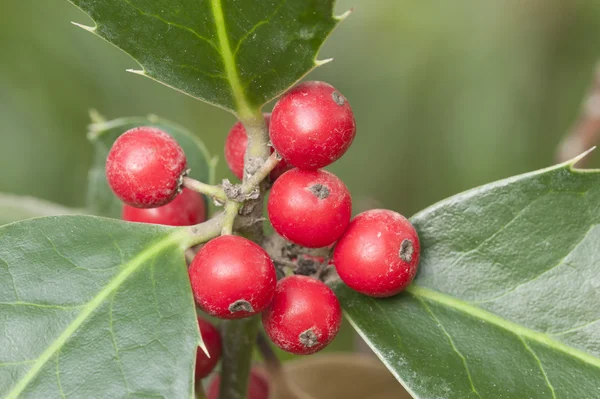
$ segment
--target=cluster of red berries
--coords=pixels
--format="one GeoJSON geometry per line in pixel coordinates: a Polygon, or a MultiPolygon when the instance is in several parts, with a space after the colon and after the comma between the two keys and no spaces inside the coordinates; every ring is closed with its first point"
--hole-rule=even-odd
{"type": "MultiPolygon", "coordinates": [[[[283,159],[269,176],[273,183],[268,201],[268,218],[277,233],[291,242],[309,248],[333,247],[333,264],[341,279],[350,287],[364,294],[376,297],[392,296],[403,290],[415,276],[419,259],[419,241],[416,231],[406,218],[390,210],[373,210],[360,213],[351,222],[352,200],[346,185],[335,175],[321,169],[339,159],[351,145],[356,133],[355,119],[348,101],[334,87],[322,82],[307,82],[298,85],[283,95],[266,119],[272,146],[283,159]]],[[[277,281],[275,267],[267,252],[257,244],[240,236],[224,235],[210,241],[201,248],[190,264],[189,273],[193,294],[199,307],[208,314],[223,319],[236,319],[261,313],[265,331],[274,343],[283,349],[296,354],[309,354],[319,351],[333,340],[341,324],[341,307],[333,291],[321,281],[304,275],[292,275],[277,281]]],[[[107,159],[106,172],[109,186],[124,203],[123,218],[130,221],[183,226],[200,223],[206,219],[205,200],[196,192],[181,188],[186,171],[186,159],[182,149],[170,135],[154,128],[142,127],[127,131],[115,141],[107,159]]],[[[243,125],[237,122],[230,131],[225,144],[225,157],[232,172],[241,179],[244,175],[244,159],[248,138],[243,125]]],[[[204,359],[198,354],[197,377],[201,378],[213,370],[220,353],[220,339],[212,338],[206,322],[200,321],[200,327],[211,357],[204,359]]]]}

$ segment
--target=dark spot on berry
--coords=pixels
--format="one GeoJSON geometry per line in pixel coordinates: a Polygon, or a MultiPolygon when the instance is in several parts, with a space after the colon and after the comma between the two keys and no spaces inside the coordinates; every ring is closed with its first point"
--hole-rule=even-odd
{"type": "Polygon", "coordinates": [[[305,346],[305,347],[310,348],[318,344],[318,339],[312,329],[308,329],[300,334],[299,337],[300,343],[305,346]]]}
{"type": "Polygon", "coordinates": [[[329,196],[330,192],[330,191],[327,186],[325,186],[321,184],[316,184],[308,188],[317,198],[321,199],[325,199],[329,196]]]}
{"type": "Polygon", "coordinates": [[[334,102],[340,106],[342,106],[345,104],[345,100],[343,96],[338,92],[337,91],[333,91],[331,95],[334,102]]]}
{"type": "Polygon", "coordinates": [[[413,257],[414,249],[412,241],[408,239],[404,239],[401,244],[400,250],[399,253],[400,258],[406,262],[410,262],[411,261],[413,257]]]}
{"type": "Polygon", "coordinates": [[[254,311],[253,307],[251,305],[248,301],[244,300],[237,300],[229,306],[229,311],[232,313],[243,312],[241,311],[246,312],[253,313],[254,311]]]}

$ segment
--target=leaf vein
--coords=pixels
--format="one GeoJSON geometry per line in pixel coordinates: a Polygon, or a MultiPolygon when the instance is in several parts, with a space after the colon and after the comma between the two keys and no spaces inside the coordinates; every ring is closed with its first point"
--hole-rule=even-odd
{"type": "Polygon", "coordinates": [[[154,18],[166,24],[188,32],[193,34],[197,38],[205,42],[211,46],[219,55],[221,55],[221,51],[211,40],[201,35],[193,29],[189,27],[172,22],[165,19],[159,15],[152,14],[144,11],[138,7],[132,4],[130,0],[122,0],[137,11],[141,15],[148,17],[154,18]]]}
{"type": "Polygon", "coordinates": [[[460,312],[468,316],[487,322],[512,333],[527,339],[541,344],[570,356],[595,367],[600,368],[600,358],[594,356],[579,349],[567,345],[555,339],[549,335],[523,326],[503,318],[497,315],[482,309],[472,304],[433,290],[413,284],[405,290],[416,298],[420,297],[447,307],[460,312]]]}
{"type": "Polygon", "coordinates": [[[555,391],[541,362],[541,361],[537,355],[533,350],[527,343],[520,335],[516,335],[523,344],[528,352],[533,356],[537,363],[543,375],[547,385],[551,392],[552,396],[553,399],[556,399],[556,396],[555,391]]]}
{"type": "MultiPolygon", "coordinates": [[[[508,290],[503,293],[491,298],[486,299],[481,301],[473,301],[470,303],[479,304],[487,303],[501,299],[504,297],[509,295],[517,290],[524,285],[531,283],[537,280],[546,274],[559,267],[563,265],[565,260],[583,243],[588,235],[597,225],[592,225],[582,236],[581,240],[578,241],[573,247],[559,262],[548,269],[528,280],[520,283],[508,290]]],[[[595,287],[593,288],[597,291],[595,287]]]]}
{"type": "Polygon", "coordinates": [[[447,338],[453,350],[460,358],[467,374],[468,381],[469,381],[472,392],[476,394],[480,399],[481,396],[475,387],[465,356],[459,351],[455,344],[453,339],[449,333],[441,322],[431,309],[422,299],[417,297],[416,299],[419,301],[435,323],[447,338]]]}

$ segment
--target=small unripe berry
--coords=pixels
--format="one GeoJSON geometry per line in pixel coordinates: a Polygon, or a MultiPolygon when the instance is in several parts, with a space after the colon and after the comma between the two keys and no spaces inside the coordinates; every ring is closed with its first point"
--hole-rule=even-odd
{"type": "Polygon", "coordinates": [[[388,210],[375,209],[364,212],[356,216],[351,222],[343,236],[339,240],[334,250],[333,262],[341,279],[351,288],[364,294],[375,297],[387,297],[395,295],[408,286],[416,275],[420,254],[420,245],[417,233],[410,221],[398,213],[388,210]]]}
{"type": "Polygon", "coordinates": [[[276,292],[272,302],[262,316],[263,325],[267,334],[273,342],[283,350],[300,355],[312,354],[324,348],[335,338],[341,325],[342,315],[340,304],[334,292],[322,282],[313,278],[299,275],[285,277],[278,282],[276,292]]]}
{"type": "Polygon", "coordinates": [[[341,157],[351,145],[356,133],[356,126],[353,112],[348,102],[335,88],[325,82],[312,81],[299,84],[283,95],[274,107],[269,128],[271,141],[275,149],[288,163],[302,169],[317,169],[327,166],[341,157]]]}
{"type": "MultiPolygon", "coordinates": [[[[244,158],[248,142],[248,138],[246,130],[241,122],[236,122],[230,130],[226,139],[224,151],[226,163],[235,176],[242,180],[244,176],[244,158]]],[[[286,171],[292,168],[285,160],[281,160],[275,168],[271,171],[270,176],[271,181],[275,181],[278,177],[286,171]]],[[[270,119],[270,114],[264,114],[265,120],[268,128],[270,119]]],[[[271,153],[274,151],[271,147],[271,153]]]]}
{"type": "Polygon", "coordinates": [[[136,208],[123,203],[122,219],[127,221],[174,226],[188,226],[204,222],[206,219],[206,206],[204,198],[198,193],[185,187],[172,201],[165,205],[154,208],[136,208]]]}
{"type": "Polygon", "coordinates": [[[347,227],[350,220],[352,203],[350,194],[344,183],[332,173],[322,170],[311,171],[296,169],[292,169],[281,176],[273,185],[268,202],[268,213],[270,221],[277,233],[294,243],[311,248],[325,247],[335,242],[343,233],[347,227]]]}
{"type": "MultiPolygon", "coordinates": [[[[258,369],[253,367],[250,372],[246,397],[248,399],[269,399],[270,388],[268,379],[264,372],[258,369]]],[[[217,374],[212,380],[209,385],[207,399],[219,399],[221,377],[217,374]]]]}
{"type": "Polygon", "coordinates": [[[106,165],[106,175],[108,183],[115,195],[128,205],[139,208],[151,208],[165,205],[175,197],[180,189],[182,176],[186,170],[186,157],[181,147],[170,135],[158,129],[150,127],[138,127],[123,133],[114,143],[108,155],[106,165]]]}
{"type": "Polygon", "coordinates": [[[236,319],[251,316],[264,310],[270,302],[274,294],[276,285],[276,274],[274,266],[268,255],[261,247],[247,239],[237,236],[227,235],[213,239],[203,246],[194,258],[188,271],[195,300],[201,309],[213,316],[226,319],[236,319]]]}
{"type": "Polygon", "coordinates": [[[209,322],[201,318],[198,318],[200,333],[205,346],[210,356],[209,358],[200,347],[197,349],[195,374],[196,380],[204,378],[210,374],[217,364],[221,355],[222,349],[222,343],[221,336],[216,327],[209,322]]]}

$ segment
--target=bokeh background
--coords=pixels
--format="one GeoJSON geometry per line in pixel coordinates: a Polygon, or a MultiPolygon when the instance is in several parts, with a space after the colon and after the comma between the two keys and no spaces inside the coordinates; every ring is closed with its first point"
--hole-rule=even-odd
{"type": "MultiPolygon", "coordinates": [[[[552,165],[557,144],[575,120],[600,55],[600,0],[507,0],[499,1],[459,0],[340,0],[337,5],[338,14],[354,6],[355,12],[338,27],[322,50],[321,58],[333,57],[336,61],[316,70],[309,78],[324,80],[336,86],[349,100],[354,109],[358,126],[357,140],[345,157],[329,168],[346,182],[354,196],[356,211],[380,205],[409,215],[450,195],[498,179],[552,165]]],[[[100,39],[70,24],[70,20],[89,24],[88,18],[65,0],[0,0],[0,192],[32,195],[69,206],[82,207],[85,196],[86,176],[93,152],[85,137],[89,108],[95,108],[108,118],[155,114],[179,123],[197,133],[212,153],[221,156],[225,135],[234,121],[231,115],[124,70],[138,66],[125,54],[100,39]]],[[[232,177],[223,161],[219,163],[217,176],[232,177]]],[[[600,166],[600,154],[593,154],[590,166],[600,166]]]]}

